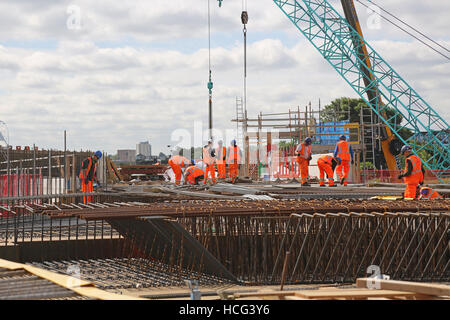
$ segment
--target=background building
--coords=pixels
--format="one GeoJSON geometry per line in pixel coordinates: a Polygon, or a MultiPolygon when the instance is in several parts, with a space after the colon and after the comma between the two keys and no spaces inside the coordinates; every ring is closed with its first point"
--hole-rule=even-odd
{"type": "Polygon", "coordinates": [[[121,162],[134,162],[136,158],[136,150],[132,149],[128,149],[124,150],[117,150],[117,160],[121,162]]]}
{"type": "Polygon", "coordinates": [[[136,155],[142,155],[146,157],[150,157],[151,155],[151,146],[149,142],[147,141],[145,142],[140,142],[140,143],[136,145],[136,155]]]}

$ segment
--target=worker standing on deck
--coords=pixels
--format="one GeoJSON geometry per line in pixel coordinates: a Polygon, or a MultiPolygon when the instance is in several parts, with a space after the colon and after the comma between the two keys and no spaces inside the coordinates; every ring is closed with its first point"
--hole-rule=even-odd
{"type": "Polygon", "coordinates": [[[420,188],[419,189],[419,199],[422,200],[441,199],[442,199],[442,196],[436,191],[429,187],[422,187],[420,188]]]}
{"type": "Polygon", "coordinates": [[[229,173],[231,180],[232,178],[232,183],[235,183],[239,175],[239,165],[241,160],[242,154],[240,149],[237,145],[236,140],[232,139],[230,147],[227,150],[227,154],[226,156],[227,162],[229,165],[229,173]]]}
{"type": "Polygon", "coordinates": [[[296,161],[298,164],[300,169],[301,185],[304,186],[311,186],[308,182],[309,168],[309,163],[312,158],[311,148],[312,140],[309,136],[304,141],[303,143],[299,144],[296,150],[296,152],[297,156],[296,161]]]}
{"type": "Polygon", "coordinates": [[[208,173],[210,173],[212,183],[216,183],[215,172],[215,167],[214,165],[216,161],[215,155],[215,151],[212,145],[212,141],[210,140],[209,140],[207,145],[203,148],[203,161],[206,166],[206,169],[204,179],[204,183],[207,183],[209,179],[208,177],[208,173]]]}
{"type": "MultiPolygon", "coordinates": [[[[79,176],[81,182],[82,188],[82,193],[89,193],[93,192],[93,183],[94,181],[98,182],[96,175],[97,165],[98,161],[102,156],[102,151],[97,151],[91,156],[90,156],[83,161],[82,164],[79,176]]],[[[91,202],[91,196],[84,196],[82,201],[86,204],[91,202]]]]}
{"type": "Polygon", "coordinates": [[[334,177],[334,171],[336,167],[336,166],[341,164],[341,159],[338,157],[334,157],[330,155],[323,155],[317,160],[317,164],[319,169],[320,174],[320,178],[319,181],[320,187],[325,187],[325,172],[327,175],[328,179],[328,183],[330,187],[335,187],[333,175],[334,177]]]}
{"type": "Polygon", "coordinates": [[[187,168],[184,173],[184,178],[186,182],[192,185],[198,185],[200,181],[203,181],[205,176],[205,172],[196,166],[194,165],[187,168]]]}
{"type": "Polygon", "coordinates": [[[183,168],[187,168],[190,164],[190,162],[186,157],[182,156],[182,150],[181,150],[178,155],[174,155],[170,158],[168,162],[173,171],[175,175],[175,184],[178,185],[181,183],[182,169],[183,168]]]}
{"type": "Polygon", "coordinates": [[[418,186],[423,184],[425,174],[425,170],[423,167],[421,159],[417,156],[411,153],[411,147],[404,145],[401,150],[401,154],[406,157],[405,162],[405,171],[398,176],[398,180],[404,178],[404,181],[407,185],[405,190],[404,197],[410,199],[415,199],[418,186]]]}
{"type": "Polygon", "coordinates": [[[223,140],[219,140],[218,142],[218,146],[216,150],[216,160],[218,172],[218,179],[226,179],[226,163],[225,165],[226,157],[226,148],[223,144],[223,140]]]}
{"type": "Polygon", "coordinates": [[[338,175],[340,180],[340,184],[346,186],[348,185],[348,181],[347,181],[349,173],[350,167],[350,162],[354,165],[354,155],[353,150],[350,144],[347,140],[345,135],[341,135],[339,143],[338,141],[334,152],[334,157],[339,157],[341,160],[341,164],[337,166],[336,171],[338,175]]]}

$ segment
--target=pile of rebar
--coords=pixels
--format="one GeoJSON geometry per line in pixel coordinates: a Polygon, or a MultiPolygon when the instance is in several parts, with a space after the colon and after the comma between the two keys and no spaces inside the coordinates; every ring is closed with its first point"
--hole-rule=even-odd
{"type": "Polygon", "coordinates": [[[327,213],[334,213],[409,212],[450,212],[450,200],[414,201],[392,201],[370,200],[353,201],[347,200],[312,200],[308,201],[302,200],[276,201],[245,201],[221,200],[219,201],[191,201],[171,203],[140,204],[125,206],[118,206],[106,205],[102,208],[91,209],[87,208],[79,209],[45,210],[44,213],[54,218],[71,217],[76,217],[87,220],[94,220],[128,218],[133,218],[145,216],[158,216],[162,215],[170,217],[203,216],[245,216],[288,216],[294,213],[300,214],[327,213]]]}

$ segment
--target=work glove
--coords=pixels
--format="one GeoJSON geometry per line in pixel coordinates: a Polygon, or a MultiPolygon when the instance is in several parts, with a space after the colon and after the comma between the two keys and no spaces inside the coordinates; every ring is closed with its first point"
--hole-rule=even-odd
{"type": "Polygon", "coordinates": [[[403,177],[403,174],[399,174],[397,178],[400,179],[404,178],[403,177]]]}
{"type": "Polygon", "coordinates": [[[312,160],[312,156],[309,156],[307,160],[310,161],[312,160]]]}
{"type": "Polygon", "coordinates": [[[354,160],[353,161],[352,159],[351,164],[354,165],[354,160]]]}
{"type": "Polygon", "coordinates": [[[88,184],[89,181],[87,177],[84,179],[84,184],[88,184]]]}
{"type": "Polygon", "coordinates": [[[424,182],[425,181],[422,181],[418,184],[421,186],[423,186],[424,182]]]}

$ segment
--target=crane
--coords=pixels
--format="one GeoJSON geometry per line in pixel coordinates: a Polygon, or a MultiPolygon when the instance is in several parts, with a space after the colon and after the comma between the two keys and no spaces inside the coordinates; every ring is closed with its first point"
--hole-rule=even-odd
{"type": "MultiPolygon", "coordinates": [[[[396,171],[400,171],[401,167],[398,155],[401,147],[401,143],[392,132],[388,126],[382,126],[380,131],[381,145],[384,156],[388,169],[396,176],[396,171]]],[[[365,43],[361,43],[358,37],[353,37],[353,46],[356,50],[359,58],[365,64],[359,68],[364,74],[363,82],[367,89],[367,97],[369,101],[378,101],[378,105],[383,105],[383,103],[380,96],[377,97],[377,93],[374,87],[371,85],[373,81],[373,77],[369,70],[372,70],[371,62],[368,56],[368,52],[365,43]]],[[[356,11],[353,0],[341,0],[342,5],[346,19],[353,29],[359,34],[360,38],[364,38],[363,35],[362,30],[356,11]]],[[[387,117],[386,112],[382,109],[380,113],[385,120],[387,117]]],[[[372,108],[377,108],[377,104],[373,104],[372,108]]],[[[374,128],[370,128],[372,131],[374,128]]]]}
{"type": "Polygon", "coordinates": [[[449,125],[370,45],[369,45],[359,32],[344,18],[338,12],[327,0],[272,0],[308,40],[354,90],[364,100],[384,123],[387,128],[404,144],[410,146],[414,154],[420,157],[425,167],[433,171],[437,177],[442,183],[447,183],[444,179],[450,177],[450,150],[448,142],[441,141],[437,134],[442,131],[449,130],[449,125]],[[413,133],[409,138],[403,138],[400,133],[403,128],[411,129],[413,133]],[[389,108],[395,112],[390,118],[386,117],[386,112],[389,108]],[[426,158],[421,156],[421,151],[426,151],[430,156],[426,158]],[[399,115],[405,120],[405,124],[398,123],[399,115]]]}
{"type": "MultiPolygon", "coordinates": [[[[328,0],[272,0],[323,57],[368,105],[384,124],[385,130],[383,136],[383,151],[390,168],[399,167],[398,161],[394,160],[393,144],[402,144],[410,146],[413,154],[417,155],[422,161],[425,168],[430,169],[443,184],[450,183],[445,179],[450,177],[450,147],[448,141],[444,142],[437,136],[440,132],[449,130],[449,125],[365,40],[358,25],[355,8],[351,0],[341,0],[348,18],[343,18],[328,0]],[[406,139],[399,133],[405,128],[411,130],[413,134],[406,139]],[[386,110],[394,110],[393,115],[388,118],[386,110]],[[422,157],[423,150],[427,153],[428,157],[422,157]],[[404,119],[403,125],[398,119],[404,119]]],[[[224,0],[218,0],[220,4],[224,0]]]]}

